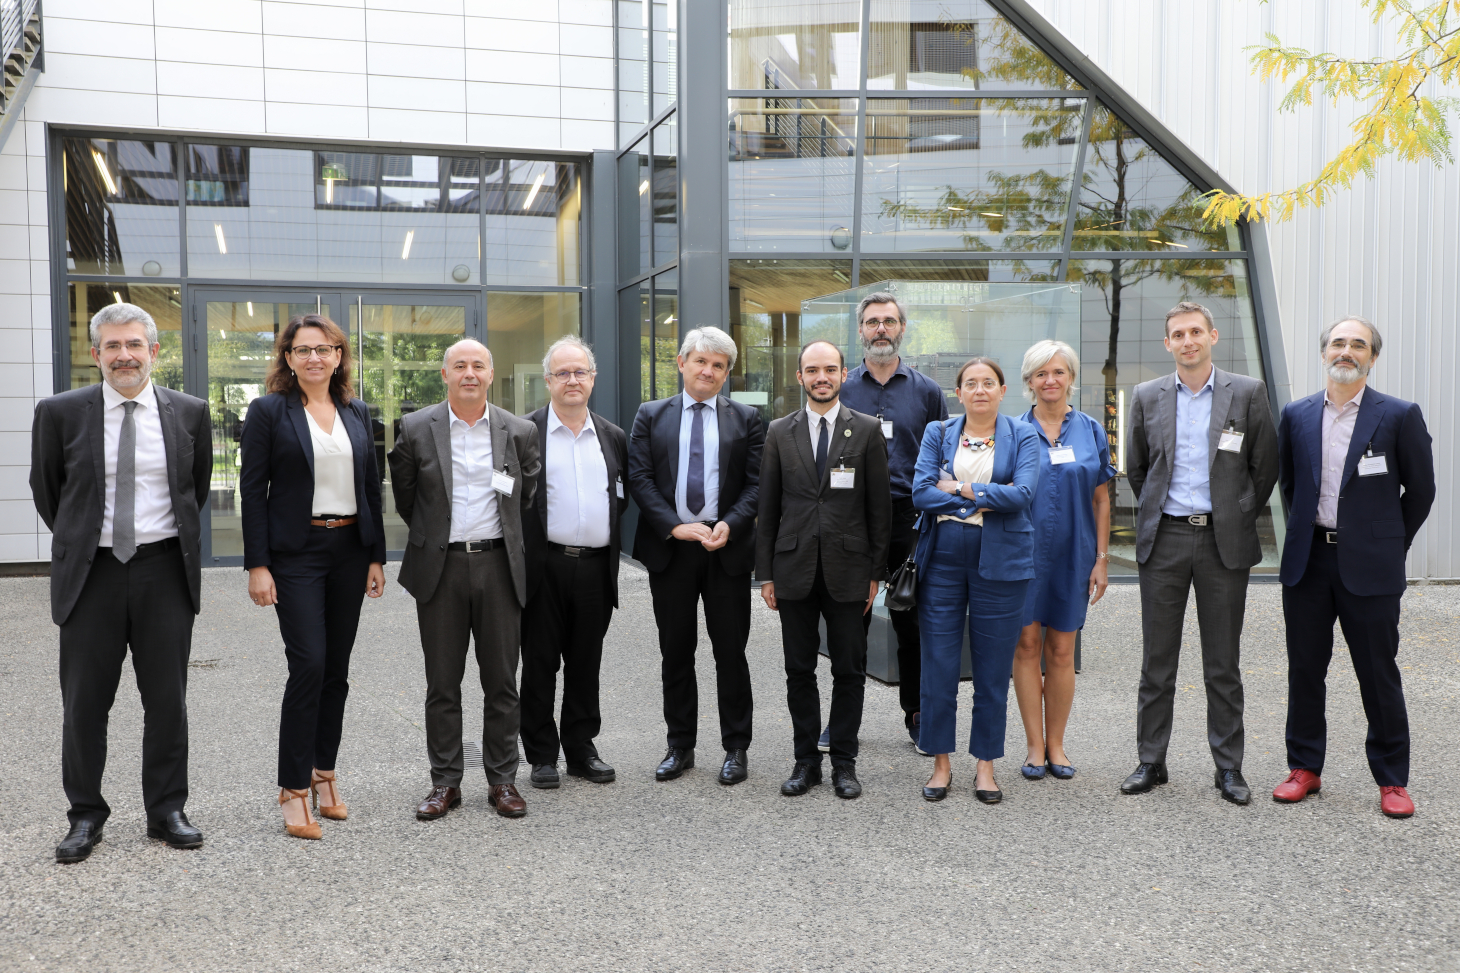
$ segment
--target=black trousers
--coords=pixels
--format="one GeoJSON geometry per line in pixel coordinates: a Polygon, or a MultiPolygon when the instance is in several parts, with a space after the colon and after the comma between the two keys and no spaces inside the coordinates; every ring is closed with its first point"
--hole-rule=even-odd
{"type": "Polygon", "coordinates": [[[1410,733],[1400,671],[1397,662],[1401,595],[1359,596],[1348,591],[1340,578],[1336,547],[1315,536],[1304,575],[1296,585],[1282,587],[1289,668],[1289,696],[1286,735],[1289,769],[1306,769],[1321,775],[1326,753],[1326,675],[1333,651],[1333,629],[1336,618],[1347,642],[1368,724],[1366,752],[1373,778],[1381,786],[1407,786],[1410,767],[1410,733]]]}
{"type": "Polygon", "coordinates": [[[371,551],[360,542],[357,525],[335,528],[311,527],[303,549],[290,552],[271,551],[271,570],[278,597],[276,611],[289,671],[281,709],[277,782],[280,787],[298,790],[309,787],[312,768],[334,771],[341,740],[345,704],[349,692],[348,671],[368,576],[371,551]]]}
{"type": "Polygon", "coordinates": [[[821,763],[818,739],[822,729],[816,670],[820,643],[819,620],[824,617],[833,681],[829,720],[831,761],[834,766],[853,764],[858,753],[858,737],[863,709],[865,685],[866,631],[861,621],[866,600],[847,602],[834,600],[827,589],[819,562],[812,590],[806,599],[778,599],[787,681],[787,698],[792,724],[795,760],[821,763]]]}
{"type": "Polygon", "coordinates": [[[114,559],[109,548],[99,548],[78,600],[67,621],[60,626],[59,673],[63,704],[62,755],[63,786],[70,805],[68,817],[73,825],[83,820],[103,824],[111,812],[101,790],[107,752],[108,721],[129,647],[144,714],[142,754],[142,785],[145,808],[149,822],[183,809],[188,797],[186,683],[194,614],[181,551],[175,543],[158,548],[144,545],[126,565],[114,559]]]}
{"type": "Polygon", "coordinates": [[[548,549],[542,581],[525,610],[522,627],[521,734],[526,759],[533,765],[555,763],[560,749],[569,763],[577,764],[599,755],[593,742],[601,728],[599,681],[604,638],[613,614],[609,554],[578,557],[548,549]],[[563,696],[560,721],[555,725],[553,712],[559,666],[563,669],[563,696]]]}
{"type": "MultiPolygon", "coordinates": [[[[917,609],[903,611],[889,611],[892,626],[897,638],[897,654],[899,673],[899,702],[904,712],[905,724],[911,728],[914,714],[920,709],[921,645],[917,609]]],[[[915,549],[918,534],[913,527],[918,514],[910,498],[893,498],[888,561],[889,573],[899,567],[915,549]]],[[[869,611],[863,617],[863,633],[869,629],[872,615],[869,611]]]]}
{"type": "Polygon", "coordinates": [[[722,747],[726,750],[747,749],[751,741],[753,708],[750,676],[746,653],[750,624],[750,574],[725,574],[719,551],[706,551],[699,542],[675,540],[670,564],[665,571],[650,573],[650,584],[661,652],[667,746],[690,749],[696,745],[698,722],[698,689],[695,671],[695,653],[698,640],[698,603],[702,601],[715,661],[722,747]]]}

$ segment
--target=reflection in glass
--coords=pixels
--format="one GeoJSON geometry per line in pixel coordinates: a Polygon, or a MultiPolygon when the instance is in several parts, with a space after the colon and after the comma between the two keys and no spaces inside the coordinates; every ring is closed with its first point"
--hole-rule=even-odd
{"type": "Polygon", "coordinates": [[[983,0],[871,0],[868,88],[901,90],[963,88],[1060,90],[1078,88],[1077,84],[1038,47],[983,0]]]}
{"type": "MultiPolygon", "coordinates": [[[[1213,363],[1221,369],[1265,380],[1245,260],[1157,259],[1153,257],[1073,260],[1068,278],[1081,286],[1082,328],[1078,407],[1102,420],[1110,440],[1112,457],[1119,471],[1113,512],[1111,547],[1112,573],[1134,573],[1134,498],[1124,477],[1131,390],[1138,384],[1174,372],[1174,360],[1163,344],[1166,311],[1181,301],[1199,302],[1212,312],[1218,339],[1213,348],[1213,363]]],[[[1275,494],[1269,510],[1258,518],[1264,561],[1253,571],[1270,573],[1277,568],[1278,548],[1274,523],[1282,524],[1278,498],[1275,494]]]]}
{"type": "Polygon", "coordinates": [[[863,181],[862,248],[869,251],[969,251],[1056,250],[1062,247],[1084,101],[1080,99],[926,99],[869,100],[863,181]]]}
{"type": "Polygon", "coordinates": [[[927,260],[884,258],[880,259],[862,259],[860,266],[860,281],[863,285],[885,280],[1023,282],[1052,280],[1058,263],[1050,260],[927,260]]]}
{"type": "Polygon", "coordinates": [[[546,404],[548,395],[543,375],[542,359],[551,342],[565,334],[581,334],[580,293],[544,292],[531,293],[487,292],[487,344],[493,355],[494,379],[489,396],[491,402],[518,415],[524,415],[546,404]]]}
{"type": "Polygon", "coordinates": [[[678,239],[677,230],[678,206],[677,136],[676,115],[672,114],[653,129],[653,187],[652,194],[654,267],[676,259],[678,239]]]}
{"type": "Polygon", "coordinates": [[[617,82],[619,103],[620,145],[624,144],[649,121],[649,9],[650,0],[618,0],[618,42],[617,46],[618,62],[617,82]]]}
{"type": "Polygon", "coordinates": [[[151,377],[156,384],[179,391],[184,391],[183,360],[183,344],[181,334],[181,291],[177,286],[139,283],[73,283],[68,284],[68,303],[70,362],[69,388],[74,389],[97,384],[102,381],[100,370],[90,354],[89,322],[94,315],[112,303],[129,303],[140,307],[152,316],[157,327],[160,349],[151,377]]]}
{"type": "Polygon", "coordinates": [[[638,337],[638,354],[640,379],[638,393],[640,403],[654,400],[654,374],[652,295],[651,280],[645,279],[635,287],[626,288],[620,292],[621,308],[621,319],[638,337]]]}
{"type": "Polygon", "coordinates": [[[576,285],[579,281],[582,195],[579,165],[575,163],[513,160],[486,160],[487,284],[576,285]]]}
{"type": "Polygon", "coordinates": [[[653,28],[653,114],[657,115],[677,99],[677,61],[678,57],[677,26],[678,0],[652,0],[653,28]]]}
{"type": "Polygon", "coordinates": [[[680,377],[677,365],[679,335],[677,270],[671,270],[654,277],[654,304],[653,338],[654,399],[664,398],[679,392],[680,377]]]}
{"type": "Polygon", "coordinates": [[[652,206],[653,202],[649,148],[649,137],[645,136],[632,148],[618,158],[619,197],[618,270],[621,279],[630,279],[652,268],[652,206]]]}
{"type": "Polygon", "coordinates": [[[179,249],[178,178],[172,143],[97,139],[62,139],[62,166],[66,234],[67,270],[78,274],[176,276],[180,274],[179,249]]]}
{"type": "Polygon", "coordinates": [[[315,312],[315,303],[273,303],[265,301],[225,301],[206,304],[207,398],[212,426],[213,465],[210,494],[212,558],[244,555],[241,531],[241,500],[239,484],[241,430],[251,403],[266,392],[266,377],[274,359],[274,346],[277,334],[292,316],[315,312]]]}
{"type": "Polygon", "coordinates": [[[189,206],[248,206],[248,174],[249,148],[244,146],[187,144],[185,148],[186,166],[186,201],[189,206]]]}
{"type": "Polygon", "coordinates": [[[851,245],[857,99],[732,99],[730,114],[729,219],[730,250],[840,252],[851,245]]]}
{"type": "Polygon", "coordinates": [[[861,2],[853,0],[729,0],[729,88],[734,89],[857,89],[859,84],[861,2]]]}
{"type": "Polygon", "coordinates": [[[726,389],[733,400],[757,407],[767,421],[792,412],[801,405],[801,390],[795,378],[796,357],[804,340],[802,333],[802,302],[850,287],[852,266],[850,260],[807,260],[754,259],[729,261],[729,309],[730,332],[740,350],[726,389]]]}
{"type": "Polygon", "coordinates": [[[1200,191],[1108,108],[1096,102],[1082,174],[1082,183],[1072,245],[1073,251],[1124,250],[1154,250],[1176,255],[1189,250],[1242,250],[1236,225],[1214,229],[1205,226],[1200,191]]]}

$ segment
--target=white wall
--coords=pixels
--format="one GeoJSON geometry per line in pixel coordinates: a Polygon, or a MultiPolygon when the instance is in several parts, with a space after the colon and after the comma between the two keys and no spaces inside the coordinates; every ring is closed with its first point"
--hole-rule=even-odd
{"type": "MultiPolygon", "coordinates": [[[[1295,398],[1322,388],[1316,348],[1321,329],[1343,314],[1356,313],[1372,319],[1384,334],[1384,349],[1371,380],[1376,389],[1421,403],[1433,437],[1439,495],[1425,528],[1410,552],[1411,577],[1460,578],[1460,530],[1453,487],[1457,470],[1457,370],[1460,360],[1460,165],[1404,164],[1389,158],[1380,164],[1375,179],[1362,181],[1321,209],[1269,227],[1284,345],[1295,398]]],[[[1357,0],[1117,0],[1030,0],[1031,5],[1243,193],[1277,192],[1309,179],[1348,140],[1355,107],[1322,103],[1293,114],[1276,112],[1286,90],[1282,84],[1260,84],[1252,75],[1246,49],[1273,32],[1287,45],[1357,57],[1392,56],[1398,47],[1393,29],[1374,25],[1357,0]]],[[[1452,129],[1460,134],[1460,117],[1451,116],[1452,129]]],[[[1460,157],[1460,136],[1451,149],[1460,157]]]]}
{"type": "Polygon", "coordinates": [[[30,561],[49,558],[49,537],[35,513],[28,486],[31,418],[36,400],[52,393],[52,337],[44,123],[318,139],[363,140],[501,148],[588,150],[613,147],[612,0],[243,0],[47,0],[43,26],[46,70],[30,94],[19,123],[0,154],[0,439],[0,561],[30,561]]]}

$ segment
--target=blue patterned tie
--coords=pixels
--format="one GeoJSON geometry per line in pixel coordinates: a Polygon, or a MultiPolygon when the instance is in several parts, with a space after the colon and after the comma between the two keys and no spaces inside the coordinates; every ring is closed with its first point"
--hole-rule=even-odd
{"type": "Polygon", "coordinates": [[[691,407],[692,415],[686,491],[686,504],[691,513],[698,515],[705,506],[704,476],[705,456],[703,421],[703,411],[706,407],[703,402],[696,402],[691,407]]]}

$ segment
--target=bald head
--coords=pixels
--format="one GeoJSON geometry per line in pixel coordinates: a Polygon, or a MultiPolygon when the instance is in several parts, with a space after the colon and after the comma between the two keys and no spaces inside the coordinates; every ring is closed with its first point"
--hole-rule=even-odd
{"type": "Polygon", "coordinates": [[[484,345],[473,339],[463,339],[450,346],[445,352],[441,371],[450,407],[457,417],[473,424],[485,414],[488,392],[493,380],[492,354],[484,345]]]}
{"type": "Polygon", "coordinates": [[[460,354],[469,354],[473,352],[484,359],[490,367],[492,363],[491,351],[479,341],[469,338],[465,338],[453,344],[447,348],[443,356],[443,368],[450,367],[453,356],[460,354]]]}

